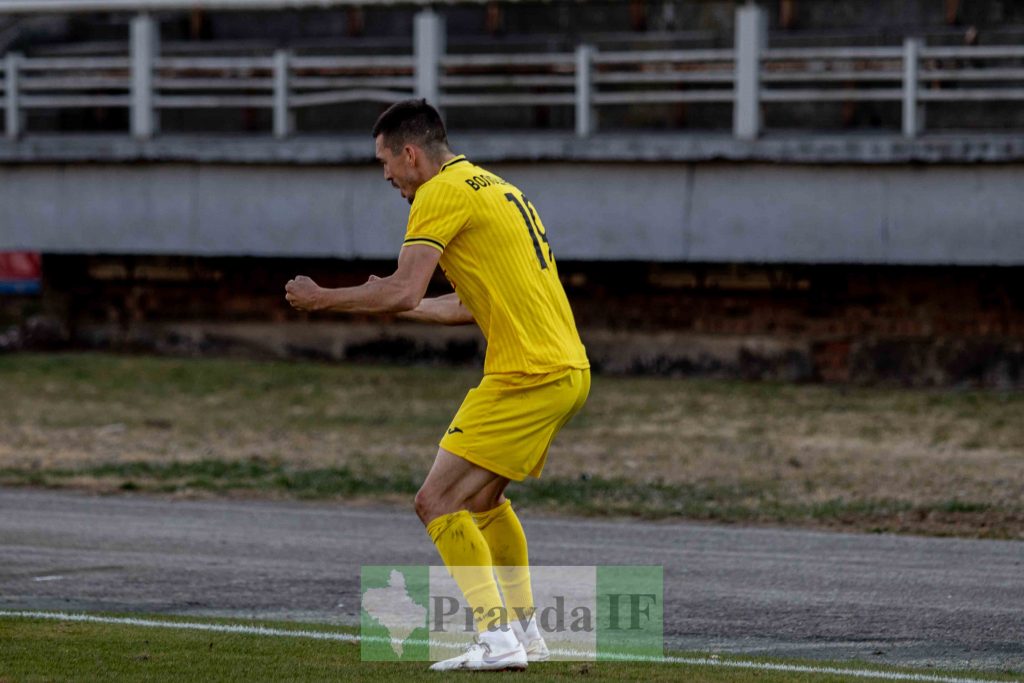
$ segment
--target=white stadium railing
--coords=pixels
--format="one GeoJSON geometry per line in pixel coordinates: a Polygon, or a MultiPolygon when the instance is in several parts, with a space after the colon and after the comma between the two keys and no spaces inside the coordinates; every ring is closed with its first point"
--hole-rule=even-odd
{"type": "Polygon", "coordinates": [[[573,52],[532,54],[500,53],[443,54],[444,28],[440,15],[428,9],[415,16],[413,54],[366,56],[311,55],[279,50],[258,56],[210,55],[161,55],[155,18],[145,13],[134,17],[125,54],[112,56],[27,57],[8,53],[0,63],[0,85],[7,137],[22,137],[26,111],[98,108],[129,109],[132,135],[144,139],[156,135],[161,110],[253,108],[271,110],[277,138],[294,134],[294,113],[304,108],[359,102],[387,103],[414,96],[424,97],[444,108],[563,106],[574,110],[577,136],[594,135],[602,108],[620,105],[679,103],[719,103],[733,106],[733,134],[740,139],[753,139],[762,133],[762,105],[868,101],[900,103],[903,112],[902,133],[911,139],[923,131],[925,106],[953,102],[1012,102],[1024,100],[1024,46],[928,46],[913,37],[894,47],[771,48],[764,45],[763,11],[749,4],[738,9],[735,43],[740,49],[600,50],[583,44],[573,52]]]}

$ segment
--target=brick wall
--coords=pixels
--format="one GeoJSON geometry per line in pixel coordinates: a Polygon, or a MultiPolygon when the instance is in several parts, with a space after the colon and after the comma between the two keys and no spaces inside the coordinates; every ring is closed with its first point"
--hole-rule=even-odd
{"type": "MultiPolygon", "coordinates": [[[[1024,268],[965,267],[681,265],[606,263],[560,263],[560,273],[596,362],[610,371],[724,375],[805,380],[937,384],[966,383],[1003,386],[1024,384],[1024,268]]],[[[374,318],[310,315],[294,312],[283,299],[283,283],[296,274],[307,274],[326,287],[362,284],[370,274],[388,275],[394,263],[317,260],[44,255],[44,308],[65,325],[73,342],[84,327],[105,324],[127,336],[141,324],[190,322],[295,324],[307,321],[343,320],[347,323],[379,323],[374,318]]],[[[418,335],[416,328],[398,325],[384,336],[418,335]]],[[[441,276],[430,287],[435,295],[449,290],[441,276]]]]}

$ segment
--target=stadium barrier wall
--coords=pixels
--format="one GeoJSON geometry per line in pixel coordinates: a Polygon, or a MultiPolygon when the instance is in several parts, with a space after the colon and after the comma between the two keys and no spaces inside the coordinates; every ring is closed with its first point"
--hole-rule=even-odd
{"type": "MultiPolygon", "coordinates": [[[[911,264],[920,265],[1024,265],[1024,232],[1020,228],[1024,207],[1024,163],[907,165],[829,164],[604,162],[498,162],[487,166],[522,189],[541,212],[559,258],[577,260],[639,260],[665,262],[911,264]]],[[[375,259],[395,257],[404,235],[408,206],[383,179],[379,169],[370,165],[305,166],[162,163],[96,164],[0,166],[0,250],[65,253],[175,254],[375,259]]]]}

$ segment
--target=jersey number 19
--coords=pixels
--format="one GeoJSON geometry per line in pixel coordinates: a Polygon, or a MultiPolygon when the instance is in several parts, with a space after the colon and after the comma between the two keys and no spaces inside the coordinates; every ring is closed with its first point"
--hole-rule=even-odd
{"type": "Polygon", "coordinates": [[[546,233],[536,220],[536,215],[528,199],[523,194],[518,198],[512,193],[506,193],[506,199],[515,205],[522,217],[532,240],[535,252],[542,270],[547,269],[549,260],[554,261],[546,233]],[[544,256],[538,239],[538,235],[548,249],[548,261],[544,256]]]}

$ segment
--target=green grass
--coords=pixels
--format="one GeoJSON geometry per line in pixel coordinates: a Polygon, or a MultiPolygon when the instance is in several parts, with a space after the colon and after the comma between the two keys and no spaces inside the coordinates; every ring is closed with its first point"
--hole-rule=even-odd
{"type": "MultiPolygon", "coordinates": [[[[512,487],[510,495],[522,502],[576,513],[823,526],[845,529],[1024,539],[1024,419],[1024,393],[895,389],[598,376],[584,411],[564,430],[551,449],[542,480],[512,487]]],[[[428,470],[440,435],[479,373],[464,369],[123,356],[104,354],[18,354],[0,356],[0,386],[13,400],[0,413],[0,483],[89,489],[332,499],[409,497],[428,470]]]]}
{"type": "MultiPolygon", "coordinates": [[[[303,638],[206,632],[112,624],[87,623],[41,619],[0,617],[0,680],[5,683],[45,681],[201,681],[209,683],[236,681],[400,681],[407,682],[448,680],[457,676],[428,673],[424,663],[361,662],[359,644],[303,638]]],[[[840,675],[754,670],[711,665],[620,663],[547,662],[533,665],[519,679],[565,681],[581,678],[598,681],[686,681],[714,683],[782,682],[821,683],[856,680],[840,675]]],[[[757,659],[763,662],[884,671],[911,671],[855,662],[812,662],[757,659]]],[[[1014,680],[1011,673],[914,670],[918,673],[979,678],[997,681],[1014,680]]],[[[261,622],[248,624],[290,630],[301,629],[355,633],[353,629],[286,623],[261,622]]],[[[158,620],[226,623],[226,619],[189,619],[160,616],[158,620]]],[[[723,654],[721,661],[738,660],[723,654]]]]}

